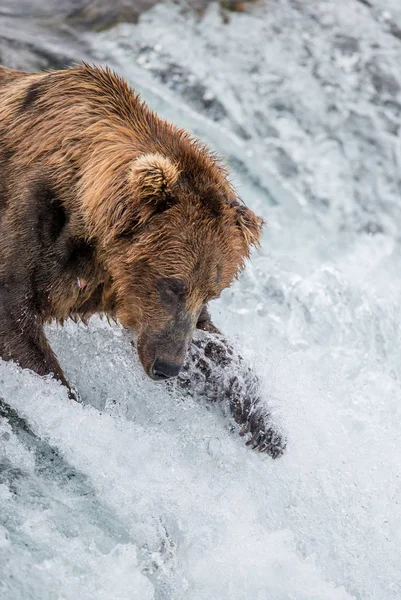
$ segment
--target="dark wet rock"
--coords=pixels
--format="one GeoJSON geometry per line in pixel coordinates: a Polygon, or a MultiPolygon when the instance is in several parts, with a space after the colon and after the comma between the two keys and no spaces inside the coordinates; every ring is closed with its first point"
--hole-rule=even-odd
{"type": "Polygon", "coordinates": [[[117,0],[113,2],[106,0],[71,0],[65,6],[63,10],[65,17],[69,23],[79,28],[88,29],[100,30],[108,28],[122,22],[137,22],[140,15],[153,7],[157,2],[157,0],[117,0]]]}
{"type": "MultiPolygon", "coordinates": [[[[79,34],[85,31],[99,31],[123,22],[137,23],[139,16],[157,4],[160,0],[95,0],[3,0],[0,9],[0,63],[8,67],[28,71],[63,68],[84,59],[90,59],[85,43],[79,34]]],[[[193,103],[208,106],[214,119],[218,120],[222,111],[222,105],[205,91],[189,88],[188,93],[189,98],[193,103]]],[[[193,11],[200,15],[204,13],[211,0],[175,0],[183,9],[193,11]]],[[[242,10],[243,1],[229,0],[224,3],[226,9],[235,10],[242,10]]]]}
{"type": "MultiPolygon", "coordinates": [[[[63,17],[69,24],[81,29],[90,30],[100,30],[107,29],[119,23],[136,23],[141,15],[160,2],[160,0],[116,0],[112,2],[108,0],[57,0],[55,10],[59,17],[63,17]]],[[[192,10],[201,16],[213,0],[174,0],[174,3],[180,5],[185,10],[192,10]]],[[[220,8],[230,11],[243,12],[249,3],[241,0],[220,0],[220,8]]]]}
{"type": "MultiPolygon", "coordinates": [[[[27,420],[20,416],[4,399],[0,397],[0,421],[5,420],[18,440],[31,454],[34,461],[34,470],[17,467],[6,457],[0,457],[0,484],[5,483],[14,496],[18,496],[31,505],[41,506],[43,510],[48,510],[49,518],[56,514],[60,519],[55,528],[61,527],[65,535],[79,535],[80,524],[85,527],[90,527],[94,542],[101,539],[104,544],[108,539],[112,548],[117,543],[129,543],[133,540],[116,515],[98,498],[97,492],[88,476],[70,464],[57,448],[35,434],[27,420]],[[64,505],[49,493],[48,481],[71,498],[70,506],[64,505]],[[66,514],[73,512],[73,518],[65,519],[66,514]]],[[[12,518],[8,518],[8,526],[12,532],[17,525],[18,516],[12,513],[12,518]]],[[[2,514],[3,518],[7,519],[7,515],[2,514]]]]}
{"type": "Polygon", "coordinates": [[[86,58],[88,54],[85,43],[75,35],[73,31],[65,27],[65,23],[57,6],[53,7],[48,4],[33,0],[29,2],[22,0],[3,0],[0,12],[0,63],[10,68],[28,71],[33,71],[46,69],[63,68],[86,58]]]}
{"type": "Polygon", "coordinates": [[[23,444],[32,453],[36,460],[36,472],[46,477],[53,478],[57,478],[58,485],[63,486],[70,486],[73,480],[74,485],[84,486],[88,484],[87,478],[82,474],[78,472],[61,457],[58,450],[50,445],[45,441],[39,438],[35,435],[27,421],[22,417],[11,407],[7,403],[3,398],[0,398],[0,417],[7,420],[13,432],[23,444]]]}
{"type": "Polygon", "coordinates": [[[59,51],[38,43],[25,42],[17,39],[10,39],[3,36],[0,40],[0,60],[1,64],[14,69],[28,71],[32,71],[50,69],[61,69],[67,67],[75,62],[78,58],[72,55],[68,55],[63,51],[59,51]]]}

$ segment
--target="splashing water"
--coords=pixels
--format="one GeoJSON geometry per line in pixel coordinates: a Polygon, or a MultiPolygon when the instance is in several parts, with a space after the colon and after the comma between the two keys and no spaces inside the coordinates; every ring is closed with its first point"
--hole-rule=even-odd
{"type": "Polygon", "coordinates": [[[136,25],[125,25],[86,38],[95,59],[114,65],[161,114],[199,134],[230,159],[240,194],[253,209],[268,221],[262,246],[243,275],[211,308],[216,325],[232,339],[261,381],[261,400],[288,437],[286,454],[276,461],[248,450],[218,408],[158,385],[145,378],[121,329],[94,318],[88,327],[68,323],[63,329],[49,327],[49,338],[70,380],[77,386],[86,403],[72,403],[58,383],[19,370],[15,365],[0,363],[1,403],[0,424],[0,596],[8,600],[87,599],[229,600],[394,600],[401,597],[401,469],[400,334],[399,153],[398,126],[401,44],[394,34],[398,13],[383,17],[380,2],[301,3],[287,0],[253,8],[252,13],[233,15],[225,25],[215,7],[200,22],[172,7],[157,6],[136,25]]]}

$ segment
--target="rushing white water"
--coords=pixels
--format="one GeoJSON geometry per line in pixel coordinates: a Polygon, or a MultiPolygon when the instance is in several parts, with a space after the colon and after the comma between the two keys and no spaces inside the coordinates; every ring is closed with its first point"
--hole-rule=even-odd
{"type": "Polygon", "coordinates": [[[287,454],[275,461],[246,449],[219,411],[167,393],[144,376],[119,328],[94,319],[88,328],[70,323],[63,329],[50,328],[49,337],[70,380],[79,388],[86,404],[73,404],[59,385],[0,362],[1,394],[11,410],[0,422],[0,595],[7,600],[46,599],[271,600],[393,600],[401,598],[401,371],[399,309],[401,303],[399,226],[400,152],[399,138],[401,41],[394,35],[397,14],[381,13],[383,2],[344,1],[307,3],[285,0],[253,8],[252,13],[231,15],[227,25],[213,6],[201,22],[173,7],[157,6],[135,26],[124,25],[89,39],[95,60],[111,63],[166,117],[197,132],[231,160],[239,190],[247,203],[268,221],[261,250],[255,253],[246,274],[211,307],[217,325],[237,342],[263,381],[264,398],[288,436],[287,454]]]}

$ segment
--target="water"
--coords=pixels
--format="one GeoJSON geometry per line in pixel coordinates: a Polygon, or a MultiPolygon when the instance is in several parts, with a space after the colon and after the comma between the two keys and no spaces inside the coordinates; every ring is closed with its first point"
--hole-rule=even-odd
{"type": "Polygon", "coordinates": [[[218,409],[167,392],[144,376],[119,328],[95,318],[88,328],[70,323],[62,329],[50,328],[49,337],[66,372],[85,398],[85,405],[73,404],[57,382],[42,379],[0,362],[1,393],[7,406],[0,421],[0,594],[5,600],[91,598],[181,600],[245,600],[394,600],[401,597],[401,479],[399,308],[401,299],[399,215],[400,163],[399,120],[401,43],[394,33],[401,17],[395,3],[350,1],[306,3],[287,0],[253,8],[249,14],[231,14],[227,25],[213,6],[202,22],[172,7],[157,6],[136,25],[124,25],[100,34],[85,34],[83,41],[94,59],[114,65],[162,115],[198,133],[231,160],[237,185],[246,202],[268,221],[261,250],[255,253],[245,275],[211,307],[215,323],[238,344],[262,380],[264,400],[289,438],[285,456],[275,461],[247,450],[218,409]]]}

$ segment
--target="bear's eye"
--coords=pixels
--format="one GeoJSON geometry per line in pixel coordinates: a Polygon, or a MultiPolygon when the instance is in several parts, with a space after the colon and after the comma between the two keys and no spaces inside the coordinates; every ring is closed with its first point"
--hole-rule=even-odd
{"type": "Polygon", "coordinates": [[[185,295],[184,294],[185,290],[185,286],[182,280],[176,279],[169,279],[171,280],[167,280],[167,288],[169,292],[177,296],[185,295]]]}
{"type": "Polygon", "coordinates": [[[185,296],[186,288],[184,283],[181,279],[169,278],[163,278],[158,280],[157,285],[158,290],[160,295],[161,301],[165,303],[170,303],[184,300],[185,296]]]}

